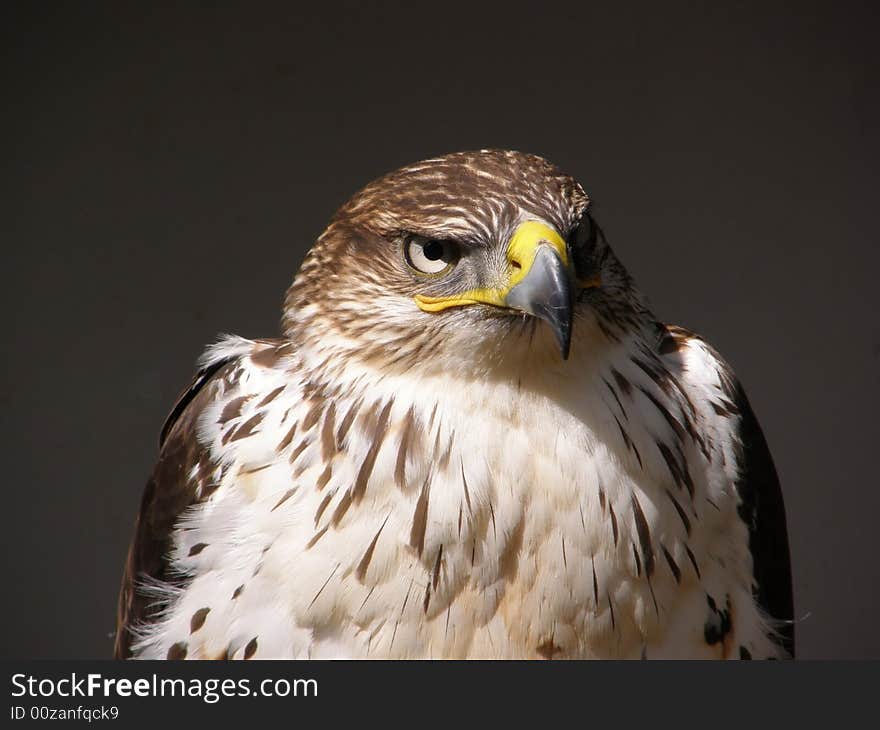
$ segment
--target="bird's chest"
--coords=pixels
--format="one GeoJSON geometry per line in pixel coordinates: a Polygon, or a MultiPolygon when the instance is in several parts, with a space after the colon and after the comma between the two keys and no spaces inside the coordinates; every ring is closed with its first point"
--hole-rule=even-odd
{"type": "Polygon", "coordinates": [[[355,416],[343,438],[327,438],[328,423],[323,423],[324,443],[307,445],[294,462],[304,487],[277,511],[286,517],[269,551],[260,558],[267,581],[279,579],[290,588],[282,600],[291,606],[297,625],[310,627],[308,655],[495,657],[637,655],[658,617],[656,593],[665,594],[673,574],[656,575],[657,549],[649,536],[674,529],[672,507],[661,502],[649,475],[639,468],[623,443],[616,445],[603,420],[588,420],[576,409],[558,407],[548,398],[521,397],[506,390],[477,401],[442,397],[424,399],[426,406],[397,411],[378,402],[363,417],[355,416]]]}
{"type": "MultiPolygon", "coordinates": [[[[318,401],[295,395],[289,408],[280,395],[275,408],[262,414],[260,430],[237,445],[212,504],[193,517],[178,549],[183,567],[197,575],[178,607],[183,620],[209,599],[223,608],[211,612],[217,647],[205,647],[205,653],[222,653],[253,635],[262,637],[258,656],[363,657],[521,657],[638,656],[661,632],[661,615],[675,603],[678,590],[696,585],[694,570],[687,572],[683,521],[663,494],[666,485],[646,459],[637,459],[597,391],[582,387],[577,393],[529,395],[507,385],[458,396],[452,388],[414,394],[396,390],[318,401]],[[212,545],[192,557],[189,542],[212,545]]],[[[627,438],[645,448],[645,435],[631,428],[627,438]]]]}

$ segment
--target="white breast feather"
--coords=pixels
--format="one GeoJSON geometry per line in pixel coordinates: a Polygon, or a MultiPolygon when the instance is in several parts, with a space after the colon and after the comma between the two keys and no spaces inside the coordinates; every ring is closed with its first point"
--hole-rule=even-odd
{"type": "Polygon", "coordinates": [[[331,424],[328,404],[309,394],[296,356],[271,368],[252,363],[249,354],[261,346],[237,337],[214,348],[206,358],[239,357],[243,373],[201,417],[200,436],[223,467],[222,483],[211,498],[185,514],[176,533],[172,566],[191,580],[184,590],[171,593],[164,619],[148,629],[133,649],[142,658],[162,658],[176,641],[188,641],[190,656],[269,657],[461,657],[484,658],[573,657],[712,657],[736,654],[742,645],[755,657],[776,654],[751,593],[751,566],[746,529],[736,515],[734,419],[717,415],[707,404],[721,388],[715,356],[697,340],[667,358],[669,368],[679,368],[710,458],[687,439],[685,453],[694,489],[693,501],[672,476],[656,441],[672,440],[672,427],[638,387],[644,387],[676,414],[678,408],[630,358],[631,343],[620,344],[600,358],[573,357],[518,380],[464,383],[454,375],[426,378],[383,376],[365,367],[349,368],[334,398],[331,424]],[[707,593],[720,604],[728,599],[733,630],[723,643],[706,643],[707,593]],[[361,493],[351,496],[375,437],[377,419],[389,401],[388,425],[361,493]],[[636,499],[649,529],[653,567],[649,580],[632,499],[636,499]],[[632,396],[617,404],[607,383],[614,383],[613,368],[632,385],[632,396]],[[361,404],[342,440],[329,449],[321,429],[338,434],[347,413],[361,404]],[[250,395],[237,416],[221,426],[221,415],[231,400],[250,395]],[[263,417],[245,438],[227,436],[259,414],[263,417]],[[691,526],[690,536],[667,491],[681,503],[691,526]],[[192,616],[209,607],[203,626],[192,632],[192,616]],[[404,487],[395,478],[405,440],[404,487]],[[284,389],[265,406],[259,404],[278,387],[284,389]],[[632,440],[628,447],[615,416],[632,440]]]}

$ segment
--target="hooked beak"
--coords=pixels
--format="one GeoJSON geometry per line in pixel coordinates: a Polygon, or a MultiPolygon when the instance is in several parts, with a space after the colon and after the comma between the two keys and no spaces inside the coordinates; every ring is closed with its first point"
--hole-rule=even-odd
{"type": "Polygon", "coordinates": [[[566,244],[557,231],[538,221],[526,221],[518,227],[509,241],[506,254],[507,268],[502,285],[494,288],[481,288],[446,297],[433,297],[419,294],[414,299],[421,310],[428,312],[438,312],[451,307],[480,303],[516,310],[538,317],[548,323],[554,331],[563,359],[567,359],[570,349],[573,305],[571,281],[572,275],[566,244]]]}
{"type": "Polygon", "coordinates": [[[525,277],[511,288],[506,298],[507,306],[540,318],[550,325],[556,337],[563,359],[567,359],[570,352],[572,316],[572,296],[569,273],[556,250],[551,245],[541,244],[536,251],[532,264],[525,277]]]}

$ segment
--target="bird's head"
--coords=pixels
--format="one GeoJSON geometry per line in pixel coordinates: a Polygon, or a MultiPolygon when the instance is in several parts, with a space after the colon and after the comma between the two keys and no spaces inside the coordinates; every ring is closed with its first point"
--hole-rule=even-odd
{"type": "Polygon", "coordinates": [[[493,368],[502,363],[568,358],[571,349],[583,351],[598,337],[613,339],[623,330],[636,326],[644,312],[629,276],[615,258],[589,212],[589,198],[577,182],[540,157],[516,152],[492,150],[452,154],[405,167],[371,183],[339,210],[306,259],[286,298],[284,319],[286,335],[305,344],[329,363],[335,354],[382,362],[384,367],[493,368]]]}

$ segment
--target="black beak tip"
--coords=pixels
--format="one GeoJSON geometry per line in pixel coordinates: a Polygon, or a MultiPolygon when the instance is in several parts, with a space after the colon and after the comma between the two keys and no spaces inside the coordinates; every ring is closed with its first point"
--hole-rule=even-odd
{"type": "Polygon", "coordinates": [[[551,326],[556,337],[562,359],[566,360],[569,358],[572,334],[571,311],[570,307],[565,307],[562,311],[556,310],[556,316],[548,317],[544,318],[551,326]]]}
{"type": "Polygon", "coordinates": [[[571,340],[571,327],[567,326],[564,331],[558,335],[561,355],[564,360],[568,360],[570,352],[571,340]]]}
{"type": "Polygon", "coordinates": [[[572,331],[571,312],[570,302],[562,296],[558,301],[551,302],[549,306],[538,306],[534,308],[535,315],[549,324],[553,331],[563,360],[567,360],[570,353],[572,331]]]}

